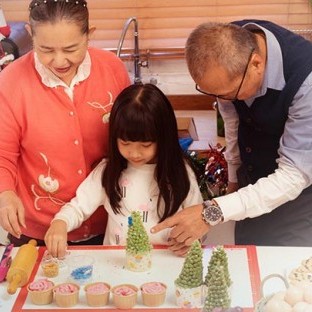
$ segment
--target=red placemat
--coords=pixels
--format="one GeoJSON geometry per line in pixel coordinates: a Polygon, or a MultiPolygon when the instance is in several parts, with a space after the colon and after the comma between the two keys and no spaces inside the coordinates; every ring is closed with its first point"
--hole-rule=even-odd
{"type": "MultiPolygon", "coordinates": [[[[247,301],[251,303],[243,307],[245,312],[253,312],[255,303],[260,299],[260,275],[259,271],[256,246],[239,246],[225,245],[224,247],[229,259],[229,268],[231,277],[233,281],[233,290],[236,290],[236,297],[241,297],[238,292],[241,287],[244,295],[250,287],[247,301]]],[[[132,283],[138,286],[142,283],[142,279],[153,278],[153,273],[146,272],[142,273],[127,271],[123,266],[122,262],[124,258],[124,247],[116,246],[70,246],[69,251],[73,254],[90,254],[97,259],[97,267],[95,271],[99,272],[97,276],[103,280],[102,273],[107,283],[108,275],[113,279],[109,283],[113,286],[119,284],[122,279],[130,278],[132,273],[138,283],[132,280],[132,283]],[[103,270],[108,270],[104,274],[103,270]],[[104,266],[99,269],[100,265],[104,266]]],[[[166,284],[173,284],[174,280],[178,275],[185,259],[177,257],[167,250],[167,246],[154,246],[153,255],[153,267],[155,270],[154,275],[158,277],[158,281],[161,276],[166,284]]],[[[12,312],[18,312],[29,311],[33,312],[60,311],[68,311],[69,309],[59,308],[54,303],[50,305],[40,306],[31,305],[25,286],[20,290],[13,307],[12,312]]],[[[188,309],[183,309],[174,306],[171,299],[170,304],[165,302],[162,306],[155,308],[150,308],[139,304],[131,309],[122,311],[129,312],[136,310],[152,312],[163,311],[187,311],[188,309]]],[[[38,259],[29,281],[39,278],[42,278],[40,264],[45,248],[40,246],[38,259]]],[[[203,261],[204,271],[206,271],[213,246],[203,246],[204,256],[203,261]]],[[[83,301],[78,305],[70,308],[76,311],[95,311],[95,309],[87,306],[83,301]]],[[[99,308],[104,311],[116,311],[117,309],[111,305],[99,308]]],[[[170,289],[171,294],[167,293],[167,298],[172,299],[174,291],[168,287],[168,293],[170,289]]],[[[201,311],[201,309],[189,309],[194,312],[201,311]]],[[[80,292],[80,298],[84,297],[82,289],[80,292]]],[[[58,278],[65,278],[61,276],[58,278]]]]}

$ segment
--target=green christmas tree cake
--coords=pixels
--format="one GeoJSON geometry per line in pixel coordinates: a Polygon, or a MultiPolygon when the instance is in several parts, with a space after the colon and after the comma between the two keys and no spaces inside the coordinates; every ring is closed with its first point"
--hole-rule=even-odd
{"type": "Polygon", "coordinates": [[[211,257],[208,266],[208,270],[204,280],[203,291],[203,295],[205,298],[205,305],[203,311],[206,312],[212,312],[214,308],[229,308],[231,302],[229,288],[232,283],[229,272],[228,265],[228,260],[226,252],[222,246],[218,246],[213,249],[211,257]]]}
{"type": "Polygon", "coordinates": [[[184,308],[193,308],[200,307],[201,303],[201,299],[203,278],[203,266],[202,262],[203,254],[201,246],[199,241],[195,241],[192,245],[187,255],[185,260],[179,277],[175,280],[176,292],[177,306],[184,308]]]}
{"type": "Polygon", "coordinates": [[[223,247],[221,246],[217,246],[213,251],[208,265],[208,269],[207,273],[205,277],[204,284],[205,286],[209,287],[210,281],[213,275],[214,267],[220,265],[223,267],[225,279],[228,288],[232,283],[230,276],[228,266],[228,260],[227,255],[223,247]]]}
{"type": "Polygon", "coordinates": [[[216,263],[216,265],[211,268],[211,277],[209,281],[208,293],[204,305],[203,312],[213,312],[215,308],[223,308],[221,309],[229,308],[231,302],[229,293],[229,289],[227,285],[224,268],[220,263],[216,263]]]}
{"type": "Polygon", "coordinates": [[[144,227],[140,213],[137,211],[131,213],[131,215],[128,219],[128,228],[126,244],[126,268],[132,271],[140,271],[138,272],[146,271],[151,268],[151,254],[152,246],[149,239],[148,235],[144,227]]]}

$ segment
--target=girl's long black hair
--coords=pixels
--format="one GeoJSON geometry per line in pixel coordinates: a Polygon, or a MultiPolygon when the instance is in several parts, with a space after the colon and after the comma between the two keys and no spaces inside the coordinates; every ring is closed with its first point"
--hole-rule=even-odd
{"type": "Polygon", "coordinates": [[[123,90],[117,97],[111,111],[109,127],[109,142],[108,161],[102,175],[102,184],[109,198],[113,210],[116,214],[120,212],[120,201],[122,197],[121,188],[119,184],[119,180],[123,170],[127,168],[127,161],[119,152],[117,145],[117,138],[128,141],[139,141],[144,142],[151,141],[157,143],[157,148],[155,176],[159,189],[159,196],[157,206],[157,210],[160,221],[162,221],[176,212],[188,194],[190,187],[190,181],[188,175],[182,150],[179,144],[178,137],[177,123],[173,109],[168,99],[159,88],[151,84],[145,84],[143,85],[132,85],[123,90]],[[159,206],[161,198],[165,201],[165,209],[161,211],[159,206]]]}

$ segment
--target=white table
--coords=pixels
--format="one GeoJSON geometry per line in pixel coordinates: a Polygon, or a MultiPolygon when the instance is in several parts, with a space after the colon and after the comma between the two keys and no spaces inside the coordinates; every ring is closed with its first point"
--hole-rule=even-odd
{"type": "MultiPolygon", "coordinates": [[[[283,275],[291,269],[298,267],[303,259],[307,259],[312,256],[312,248],[296,247],[256,247],[258,266],[259,264],[259,274],[258,279],[262,279],[270,274],[277,273],[283,275]]],[[[169,251],[163,250],[163,254],[159,263],[161,268],[158,272],[159,276],[164,275],[169,275],[165,277],[172,282],[178,275],[184,261],[184,260],[173,255],[170,255],[169,251]]],[[[6,290],[7,284],[6,282],[0,284],[0,311],[11,311],[19,292],[12,296],[7,294],[6,290]]],[[[283,288],[283,284],[278,280],[274,280],[265,286],[265,294],[284,289],[283,288]]],[[[232,267],[229,269],[237,275],[244,276],[245,272],[245,268],[242,269],[242,263],[235,263],[235,270],[241,270],[241,272],[235,272],[232,267]]],[[[27,305],[23,311],[53,311],[53,307],[42,307],[38,306],[35,310],[32,307],[27,309],[27,305]]],[[[115,257],[113,265],[122,266],[123,256],[112,253],[115,257]]],[[[109,271],[110,276],[116,274],[114,278],[108,282],[115,284],[119,282],[117,276],[118,272],[109,271]]],[[[134,284],[140,284],[144,279],[140,273],[134,273],[137,274],[137,279],[136,283],[131,279],[134,284]]],[[[151,311],[139,305],[138,304],[137,310],[144,311],[151,311]]],[[[206,263],[209,255],[205,251],[204,256],[206,263]]],[[[172,310],[175,305],[169,306],[171,309],[164,309],[162,311],[172,310]]],[[[0,247],[0,253],[1,255],[5,247],[0,247]]],[[[79,311],[79,306],[71,310],[79,311]]],[[[17,248],[14,248],[13,255],[17,252],[17,248]]],[[[125,276],[129,276],[130,273],[124,272],[125,276]]],[[[123,277],[123,281],[127,282],[127,280],[123,277]]],[[[85,311],[88,309],[85,308],[80,311],[85,311]]],[[[103,263],[104,259],[98,262],[103,263]]],[[[151,273],[151,278],[153,278],[153,273],[151,273]]],[[[172,298],[168,298],[172,303],[172,298]]],[[[175,306],[175,311],[179,310],[175,306]]],[[[251,311],[251,309],[246,309],[246,311],[251,311]]],[[[230,249],[231,246],[225,246],[230,249]]],[[[112,258],[112,254],[110,254],[110,258],[112,258]]],[[[206,269],[204,264],[204,266],[204,272],[206,269]]],[[[196,312],[196,309],[191,310],[196,312]]],[[[238,247],[233,246],[234,249],[238,247]]],[[[259,289],[257,291],[259,295],[259,289]]]]}
{"type": "MultiPolygon", "coordinates": [[[[306,259],[312,257],[312,247],[257,247],[257,251],[260,274],[261,279],[262,279],[271,274],[277,273],[285,277],[289,274],[291,270],[295,269],[300,266],[301,262],[306,259]]],[[[264,284],[264,295],[267,295],[271,293],[280,291],[285,289],[283,281],[279,279],[271,279],[264,284]]]]}

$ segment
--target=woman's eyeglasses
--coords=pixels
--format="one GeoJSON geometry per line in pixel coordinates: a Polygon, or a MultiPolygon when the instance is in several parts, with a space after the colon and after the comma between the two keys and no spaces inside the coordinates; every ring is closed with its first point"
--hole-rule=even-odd
{"type": "Polygon", "coordinates": [[[203,94],[215,97],[221,99],[231,101],[236,101],[242,86],[246,76],[246,74],[248,70],[249,64],[251,60],[252,55],[255,49],[256,48],[253,48],[250,53],[245,69],[243,75],[242,79],[238,87],[235,97],[231,97],[226,95],[218,95],[209,93],[202,90],[201,90],[197,84],[195,86],[196,90],[203,94]]]}

